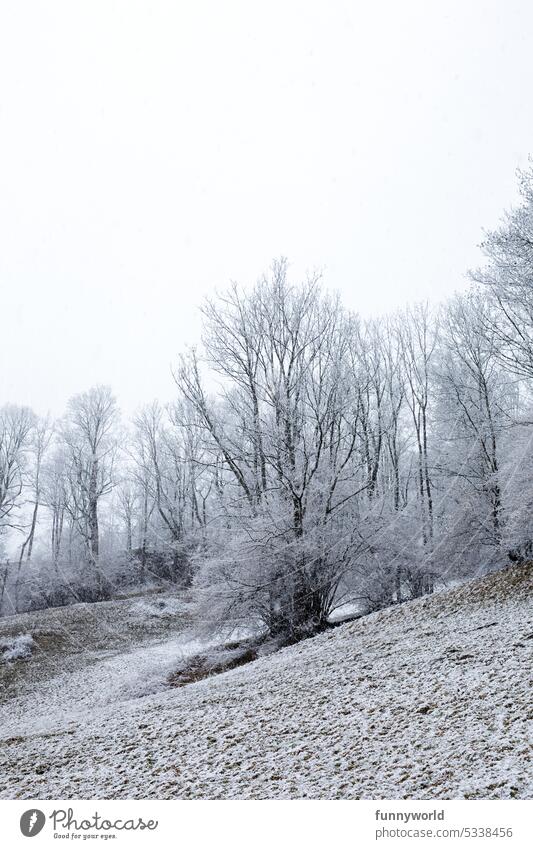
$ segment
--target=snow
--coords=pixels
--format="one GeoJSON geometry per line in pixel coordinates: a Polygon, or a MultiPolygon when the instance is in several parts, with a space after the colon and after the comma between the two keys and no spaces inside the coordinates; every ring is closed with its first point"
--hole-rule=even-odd
{"type": "Polygon", "coordinates": [[[341,622],[356,618],[365,614],[366,611],[362,605],[358,603],[346,603],[341,605],[340,605],[334,609],[328,618],[328,621],[333,624],[341,623],[341,622]]]}
{"type": "Polygon", "coordinates": [[[533,622],[533,573],[530,567],[516,568],[453,590],[381,611],[228,672],[174,690],[165,685],[165,677],[183,654],[199,649],[180,635],[84,664],[75,672],[61,673],[6,702],[2,718],[0,766],[0,797],[5,798],[455,798],[529,798],[533,792],[531,754],[533,622]]]}
{"type": "Polygon", "coordinates": [[[171,617],[188,611],[188,605],[178,598],[173,598],[166,597],[158,599],[152,599],[148,600],[142,599],[135,603],[131,608],[131,612],[141,616],[160,617],[171,617]]]}
{"type": "Polygon", "coordinates": [[[0,645],[1,659],[5,662],[13,662],[19,660],[26,660],[30,658],[35,645],[31,634],[20,634],[12,639],[0,641],[0,645]]]}

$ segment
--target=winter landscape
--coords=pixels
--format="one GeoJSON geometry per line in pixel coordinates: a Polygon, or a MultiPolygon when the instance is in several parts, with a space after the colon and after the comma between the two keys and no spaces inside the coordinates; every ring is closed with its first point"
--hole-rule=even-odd
{"type": "MultiPolygon", "coordinates": [[[[529,799],[533,792],[533,162],[521,159],[514,195],[485,224],[476,258],[434,298],[429,265],[421,273],[424,237],[412,236],[404,247],[408,272],[428,279],[424,297],[394,302],[393,227],[384,229],[369,253],[389,271],[381,308],[365,308],[365,284],[338,286],[339,268],[306,271],[280,255],[239,283],[204,270],[210,284],[197,293],[185,278],[162,292],[149,276],[142,281],[142,323],[129,330],[134,273],[122,254],[116,262],[118,311],[106,293],[112,283],[76,282],[74,268],[94,261],[91,240],[64,265],[23,241],[22,255],[37,283],[44,256],[65,288],[31,297],[17,283],[18,254],[12,262],[0,305],[14,301],[6,323],[20,329],[21,349],[5,344],[0,406],[0,799],[529,799]],[[167,374],[169,391],[143,395],[157,372],[167,374]],[[51,302],[55,317],[44,330],[38,307],[51,302]],[[128,359],[127,378],[113,364],[128,359]]],[[[132,167],[120,189],[116,217],[108,221],[100,245],[114,244],[144,172],[132,167]]],[[[393,185],[384,178],[370,193],[381,200],[372,226],[377,233],[393,185]]],[[[167,100],[153,106],[140,78],[131,101],[167,117],[167,100]]],[[[127,244],[144,243],[147,231],[136,224],[127,231],[127,244]]],[[[105,176],[113,207],[120,165],[105,176]]],[[[154,245],[174,243],[160,217],[154,245]]],[[[209,181],[203,170],[190,195],[202,199],[209,181]]],[[[214,247],[225,218],[225,191],[223,209],[212,229],[214,247]]],[[[210,228],[201,203],[196,229],[210,228]]],[[[149,243],[150,262],[162,267],[157,250],[149,243]]],[[[340,220],[333,224],[335,243],[342,241],[340,220]]],[[[200,146],[202,170],[211,160],[200,146]]],[[[170,168],[172,149],[160,160],[170,168]]]]}
{"type": "Polygon", "coordinates": [[[530,798],[533,789],[530,766],[532,709],[533,571],[529,565],[508,570],[454,590],[383,610],[228,672],[177,689],[168,685],[169,673],[191,647],[164,624],[150,636],[140,634],[133,649],[116,646],[127,623],[150,614],[148,603],[142,613],[137,602],[116,602],[108,619],[79,607],[41,617],[27,616],[1,628],[3,635],[22,627],[35,629],[37,643],[49,646],[54,634],[55,650],[41,662],[49,668],[34,680],[29,661],[13,695],[3,704],[1,798],[217,798],[431,799],[530,798]],[[95,650],[90,633],[97,623],[108,649],[95,650]]]}
{"type": "Polygon", "coordinates": [[[532,175],[522,174],[523,203],[486,242],[487,266],[473,275],[478,285],[434,311],[422,305],[380,321],[361,321],[321,288],[317,278],[292,286],[283,259],[248,294],[236,287],[203,306],[205,329],[202,352],[183,355],[174,373],[177,400],[166,408],[151,403],[129,423],[121,421],[111,389],[99,386],[73,398],[61,420],[38,419],[29,409],[8,405],[0,411],[1,505],[4,531],[21,535],[17,559],[4,562],[1,589],[3,795],[44,797],[275,798],[509,798],[531,794],[531,680],[533,639],[532,498],[533,447],[529,384],[533,371],[533,307],[529,239],[533,229],[532,175]]]}

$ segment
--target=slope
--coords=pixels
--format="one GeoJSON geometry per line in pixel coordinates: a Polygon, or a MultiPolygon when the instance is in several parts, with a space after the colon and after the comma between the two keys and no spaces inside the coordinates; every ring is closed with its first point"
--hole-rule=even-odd
{"type": "MultiPolygon", "coordinates": [[[[443,798],[524,798],[533,795],[531,759],[533,620],[533,568],[529,565],[509,569],[453,590],[379,612],[229,672],[177,689],[167,689],[140,697],[129,691],[115,690],[107,700],[99,692],[105,677],[101,663],[54,679],[6,702],[2,733],[0,797],[7,798],[443,798]]],[[[121,656],[123,667],[139,665],[141,654],[154,648],[141,648],[121,656]]]]}

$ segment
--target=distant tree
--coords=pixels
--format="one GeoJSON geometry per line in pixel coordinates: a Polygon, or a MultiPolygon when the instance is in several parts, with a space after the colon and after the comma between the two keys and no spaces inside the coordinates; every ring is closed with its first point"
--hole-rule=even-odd
{"type": "Polygon", "coordinates": [[[438,328],[427,304],[418,304],[407,309],[403,317],[400,335],[402,356],[402,366],[405,377],[405,401],[410,413],[416,447],[416,491],[420,514],[420,537],[424,551],[423,568],[414,568],[409,575],[413,596],[432,590],[433,582],[432,556],[434,529],[434,498],[430,454],[430,407],[432,384],[432,365],[437,339],[438,328]]]}
{"type": "MultiPolygon", "coordinates": [[[[18,509],[21,505],[28,459],[29,446],[36,419],[35,415],[29,408],[12,405],[6,405],[0,409],[0,539],[10,529],[22,530],[18,509]]],[[[7,561],[0,578],[0,609],[1,611],[8,575],[8,566],[7,561]]]]}
{"type": "Polygon", "coordinates": [[[85,544],[88,560],[95,572],[98,584],[102,584],[103,576],[99,566],[99,506],[101,499],[111,491],[116,484],[115,469],[117,446],[117,432],[118,412],[116,402],[109,387],[97,386],[84,393],[75,396],[68,402],[68,409],[61,428],[62,439],[66,448],[66,475],[68,487],[68,504],[73,522],[85,544]]]}
{"type": "Polygon", "coordinates": [[[29,408],[12,405],[6,405],[0,409],[0,534],[9,527],[19,527],[12,519],[17,507],[19,506],[24,484],[24,476],[31,437],[36,421],[35,415],[29,408]]]}
{"type": "Polygon", "coordinates": [[[500,478],[501,436],[511,423],[516,393],[515,387],[500,365],[498,343],[489,314],[490,305],[479,294],[471,293],[453,298],[442,310],[442,324],[440,358],[438,372],[441,400],[438,427],[443,443],[447,444],[445,472],[462,483],[463,511],[467,503],[472,503],[475,514],[471,520],[480,526],[476,538],[480,544],[498,550],[502,539],[502,483],[500,478]]]}
{"type": "Polygon", "coordinates": [[[65,526],[75,513],[70,493],[69,467],[69,455],[66,446],[59,441],[60,435],[56,432],[56,441],[53,448],[44,463],[41,476],[42,480],[42,502],[51,514],[50,543],[52,562],[55,571],[57,572],[63,545],[63,538],[65,526]]]}
{"type": "Polygon", "coordinates": [[[53,423],[49,417],[41,419],[36,419],[31,435],[29,447],[30,461],[27,476],[27,488],[29,492],[29,502],[31,506],[31,517],[27,534],[21,546],[20,550],[15,588],[15,605],[18,610],[19,583],[22,565],[25,558],[27,562],[31,561],[39,511],[42,501],[42,472],[43,462],[53,436],[53,423]]]}
{"type": "Polygon", "coordinates": [[[521,202],[517,207],[506,213],[499,228],[487,233],[481,247],[487,259],[486,265],[470,273],[472,279],[481,285],[492,301],[495,308],[485,314],[490,333],[498,343],[497,352],[501,361],[510,372],[529,379],[533,377],[533,166],[518,172],[519,187],[521,202]]]}

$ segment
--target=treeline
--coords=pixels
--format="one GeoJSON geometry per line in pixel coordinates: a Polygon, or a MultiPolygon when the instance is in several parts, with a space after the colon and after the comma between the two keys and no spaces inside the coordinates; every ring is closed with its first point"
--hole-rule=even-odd
{"type": "Polygon", "coordinates": [[[486,264],[472,275],[472,288],[435,310],[421,304],[378,320],[362,320],[324,290],[317,275],[298,285],[290,282],[287,263],[281,259],[251,290],[233,287],[203,304],[202,346],[183,355],[175,368],[176,400],[166,408],[154,401],[129,422],[122,422],[110,388],[97,387],[72,399],[61,421],[40,420],[27,409],[7,405],[0,410],[0,529],[21,535],[18,557],[4,560],[0,579],[1,611],[109,597],[121,588],[163,581],[190,587],[200,624],[254,627],[286,641],[320,630],[341,607],[367,612],[432,592],[436,586],[528,556],[531,550],[533,461],[530,390],[533,373],[533,174],[520,174],[521,203],[483,243],[486,264]]]}

